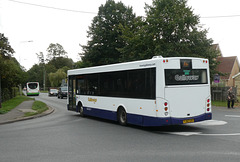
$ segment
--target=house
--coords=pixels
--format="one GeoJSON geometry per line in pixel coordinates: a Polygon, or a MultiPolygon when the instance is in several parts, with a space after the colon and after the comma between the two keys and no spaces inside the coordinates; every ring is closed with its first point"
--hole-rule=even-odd
{"type": "Polygon", "coordinates": [[[239,97],[240,93],[240,73],[237,74],[232,77],[233,79],[234,85],[232,85],[237,87],[237,94],[239,97]]]}
{"type": "Polygon", "coordinates": [[[218,65],[216,70],[225,75],[221,76],[220,77],[220,84],[222,84],[224,86],[235,86],[234,80],[233,76],[236,76],[239,72],[239,67],[240,69],[239,62],[237,56],[234,56],[230,57],[218,57],[217,60],[218,61],[221,63],[218,65]]]}

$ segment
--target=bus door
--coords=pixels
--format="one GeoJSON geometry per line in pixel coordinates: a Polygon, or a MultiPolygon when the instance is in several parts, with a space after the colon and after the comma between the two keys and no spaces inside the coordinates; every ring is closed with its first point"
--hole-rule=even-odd
{"type": "Polygon", "coordinates": [[[68,81],[68,109],[70,110],[74,110],[75,112],[76,108],[76,77],[74,76],[69,76],[68,81]]]}

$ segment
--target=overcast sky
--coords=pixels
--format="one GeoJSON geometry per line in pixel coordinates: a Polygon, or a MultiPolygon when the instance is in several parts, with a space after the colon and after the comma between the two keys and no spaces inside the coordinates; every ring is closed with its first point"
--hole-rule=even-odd
{"type": "MultiPolygon", "coordinates": [[[[42,52],[46,55],[47,54],[46,50],[50,43],[60,43],[68,53],[69,57],[76,61],[80,59],[78,53],[81,52],[81,48],[78,44],[86,45],[87,41],[87,31],[92,22],[93,17],[97,15],[98,9],[101,4],[105,4],[106,0],[89,0],[85,1],[81,0],[0,0],[0,33],[4,33],[6,37],[8,37],[10,44],[16,52],[14,55],[19,62],[27,69],[31,68],[36,63],[38,63],[36,53],[42,52]]],[[[240,8],[239,10],[240,0],[188,0],[188,5],[192,7],[195,15],[200,15],[203,27],[209,30],[208,37],[213,39],[214,43],[218,43],[224,56],[236,56],[240,57],[240,8]]],[[[144,8],[145,3],[152,4],[152,0],[121,0],[127,6],[132,6],[137,16],[144,16],[145,14],[144,8]]]]}

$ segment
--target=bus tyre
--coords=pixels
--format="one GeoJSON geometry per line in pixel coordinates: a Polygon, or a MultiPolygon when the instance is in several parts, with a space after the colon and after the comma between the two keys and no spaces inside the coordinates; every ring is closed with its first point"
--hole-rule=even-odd
{"type": "Polygon", "coordinates": [[[123,109],[125,108],[120,108],[118,112],[118,121],[120,125],[126,126],[127,124],[127,114],[125,110],[123,109]]]}
{"type": "Polygon", "coordinates": [[[79,112],[81,117],[84,117],[84,113],[82,104],[77,105],[79,106],[79,112]]]}

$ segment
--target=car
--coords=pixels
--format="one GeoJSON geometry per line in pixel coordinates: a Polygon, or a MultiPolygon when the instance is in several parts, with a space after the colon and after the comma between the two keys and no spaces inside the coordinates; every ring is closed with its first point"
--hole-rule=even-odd
{"type": "Polygon", "coordinates": [[[60,87],[58,92],[58,96],[57,94],[58,98],[64,99],[63,98],[63,97],[67,97],[67,95],[68,91],[66,86],[62,87],[60,87]]]}
{"type": "Polygon", "coordinates": [[[52,96],[57,96],[58,94],[58,90],[56,89],[49,89],[49,94],[47,95],[52,96]]]}

